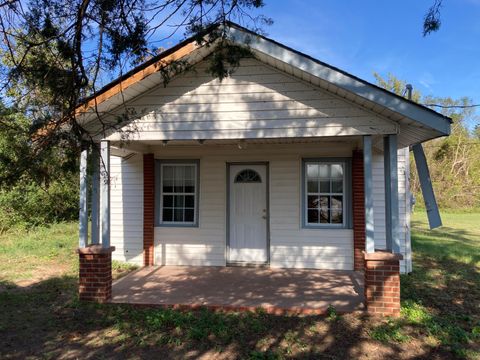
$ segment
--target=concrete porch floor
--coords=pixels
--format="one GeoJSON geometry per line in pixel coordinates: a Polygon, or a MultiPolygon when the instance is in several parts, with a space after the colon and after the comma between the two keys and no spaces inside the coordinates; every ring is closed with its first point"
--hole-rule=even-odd
{"type": "Polygon", "coordinates": [[[163,266],[159,267],[145,267],[131,273],[113,283],[112,294],[112,303],[124,303],[157,306],[170,306],[180,308],[195,308],[203,306],[213,309],[232,310],[253,310],[260,307],[270,313],[289,313],[320,314],[325,313],[329,305],[334,306],[336,310],[343,313],[364,309],[363,273],[352,271],[258,268],[246,267],[218,267],[163,266]]]}

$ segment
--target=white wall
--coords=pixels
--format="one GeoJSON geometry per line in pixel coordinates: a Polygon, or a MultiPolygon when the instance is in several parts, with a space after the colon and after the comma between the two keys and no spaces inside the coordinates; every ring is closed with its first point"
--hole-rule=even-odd
{"type": "Polygon", "coordinates": [[[128,159],[124,159],[114,156],[110,156],[111,166],[111,245],[117,249],[112,253],[112,259],[131,263],[139,265],[143,265],[143,158],[141,154],[137,154],[128,159]]]}
{"type": "MultiPolygon", "coordinates": [[[[130,125],[123,127],[125,131],[133,131],[130,139],[153,140],[220,139],[337,136],[388,133],[396,132],[397,124],[333,94],[253,59],[243,59],[239,68],[229,77],[222,80],[216,79],[206,72],[207,63],[203,62],[195,66],[194,70],[179,76],[168,83],[166,87],[160,85],[113,111],[114,115],[105,117],[114,122],[127,111],[133,121],[130,125]]],[[[114,133],[108,138],[112,140],[121,140],[122,133],[114,133]]]]}
{"type": "MultiPolygon", "coordinates": [[[[411,272],[411,257],[410,230],[409,232],[410,224],[409,211],[408,204],[410,196],[407,184],[409,160],[408,149],[399,149],[397,153],[398,155],[398,176],[399,204],[400,244],[401,252],[404,256],[404,260],[400,262],[401,273],[411,272]]],[[[385,211],[385,196],[384,173],[384,164],[383,153],[375,152],[373,156],[373,180],[374,202],[374,231],[375,247],[379,249],[386,249],[385,211]]]]}
{"type": "Polygon", "coordinates": [[[155,227],[155,249],[156,265],[225,265],[226,261],[225,255],[227,231],[226,222],[226,162],[269,161],[270,181],[270,230],[271,256],[270,263],[272,267],[297,267],[335,269],[353,269],[353,231],[349,229],[301,229],[301,170],[302,158],[307,157],[351,156],[352,144],[347,143],[341,144],[331,143],[275,145],[249,145],[247,149],[239,150],[236,145],[224,146],[168,147],[156,149],[155,155],[157,159],[180,158],[200,159],[200,181],[199,228],[155,227]]]}
{"type": "MultiPolygon", "coordinates": [[[[249,145],[245,150],[239,150],[236,145],[214,146],[171,146],[155,148],[155,158],[160,159],[182,158],[187,159],[200,159],[200,175],[199,228],[155,227],[155,264],[160,265],[201,265],[224,266],[226,262],[226,162],[269,161],[270,181],[270,262],[272,267],[297,267],[339,269],[353,269],[353,233],[351,229],[302,229],[301,224],[301,158],[317,157],[350,156],[355,143],[319,143],[278,145],[249,145]]],[[[143,158],[138,154],[127,160],[111,156],[112,187],[111,191],[112,223],[112,245],[116,247],[112,258],[141,265],[143,261],[143,158]]],[[[383,158],[382,153],[375,153],[373,165],[374,187],[375,240],[377,248],[385,248],[385,220],[383,158]]],[[[411,271],[410,234],[408,230],[409,220],[405,213],[408,195],[405,191],[405,160],[408,153],[403,149],[398,151],[399,161],[399,189],[401,250],[405,257],[401,264],[402,272],[411,271]]]]}

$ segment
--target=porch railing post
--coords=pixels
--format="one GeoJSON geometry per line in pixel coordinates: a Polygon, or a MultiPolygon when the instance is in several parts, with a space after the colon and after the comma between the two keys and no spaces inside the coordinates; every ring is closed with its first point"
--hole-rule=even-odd
{"type": "Polygon", "coordinates": [[[398,182],[398,172],[397,141],[397,135],[388,135],[384,137],[384,171],[385,193],[385,205],[386,239],[386,247],[388,251],[395,253],[400,253],[399,224],[398,182]]]}
{"type": "Polygon", "coordinates": [[[91,205],[91,242],[96,245],[100,243],[100,223],[99,219],[100,193],[100,171],[99,150],[100,149],[93,145],[91,153],[92,175],[92,182],[91,205]]]}
{"type": "Polygon", "coordinates": [[[79,203],[79,248],[86,248],[88,241],[88,220],[87,197],[87,171],[88,151],[86,147],[82,147],[80,158],[80,180],[79,203]]]}
{"type": "Polygon", "coordinates": [[[374,232],[374,223],[373,200],[373,187],[372,164],[372,139],[371,135],[364,135],[363,139],[364,173],[365,213],[365,229],[366,233],[365,242],[365,249],[367,253],[372,253],[375,251],[374,232]]]}
{"type": "Polygon", "coordinates": [[[101,141],[100,146],[100,184],[101,202],[100,206],[101,232],[101,240],[103,248],[110,248],[110,148],[109,141],[101,141]]]}

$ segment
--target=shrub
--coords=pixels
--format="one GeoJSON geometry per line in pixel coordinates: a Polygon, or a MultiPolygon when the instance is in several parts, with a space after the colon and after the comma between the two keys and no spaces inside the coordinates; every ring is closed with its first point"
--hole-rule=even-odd
{"type": "Polygon", "coordinates": [[[63,221],[76,219],[78,215],[78,186],[76,176],[70,175],[64,178],[56,180],[50,183],[47,187],[43,187],[33,182],[19,183],[8,189],[4,189],[0,191],[0,232],[3,232],[15,225],[25,227],[30,227],[63,221]]]}

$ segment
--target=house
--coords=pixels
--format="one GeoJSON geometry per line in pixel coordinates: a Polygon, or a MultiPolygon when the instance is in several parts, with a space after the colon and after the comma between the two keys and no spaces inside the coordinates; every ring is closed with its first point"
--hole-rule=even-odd
{"type": "MultiPolygon", "coordinates": [[[[399,298],[398,270],[404,273],[412,271],[410,238],[409,147],[416,146],[423,187],[433,197],[420,143],[450,134],[450,119],[425,107],[389,92],[343,71],[234,24],[225,25],[231,43],[249,47],[252,56],[242,58],[234,72],[222,80],[212,77],[206,70],[214,46],[203,46],[190,39],[146,62],[105,87],[78,109],[78,118],[100,145],[100,151],[90,152],[94,168],[92,199],[92,246],[87,246],[87,198],[86,173],[88,150],[83,150],[81,159],[80,262],[80,294],[86,299],[108,299],[111,285],[108,267],[111,258],[144,266],[160,265],[211,266],[266,265],[271,267],[343,270],[365,270],[368,309],[386,314],[390,310],[374,302],[379,282],[392,280],[388,270],[398,284],[393,290],[398,314],[399,298]],[[187,70],[175,75],[165,84],[162,70],[177,61],[190,65],[187,70]],[[93,261],[100,269],[104,283],[89,284],[89,266],[81,267],[93,261]]],[[[435,214],[434,200],[430,213],[435,214]]]]}

